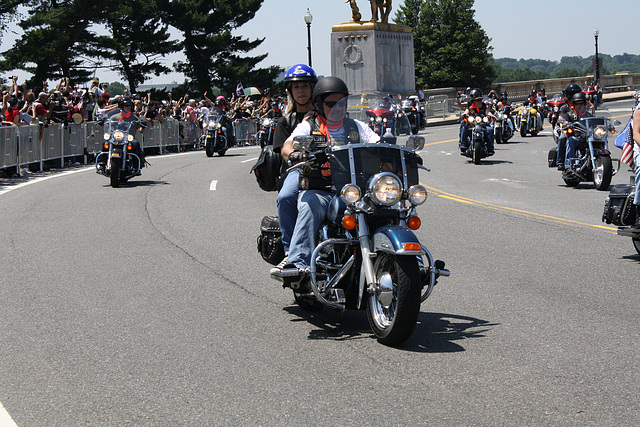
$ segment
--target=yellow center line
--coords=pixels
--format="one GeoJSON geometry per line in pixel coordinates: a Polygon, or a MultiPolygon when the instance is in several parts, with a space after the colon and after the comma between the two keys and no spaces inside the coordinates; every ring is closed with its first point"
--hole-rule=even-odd
{"type": "Polygon", "coordinates": [[[524,217],[540,219],[546,221],[576,227],[591,228],[614,234],[617,232],[617,228],[591,224],[556,217],[503,206],[493,204],[479,201],[445,192],[426,185],[422,184],[430,191],[437,196],[450,200],[462,203],[502,212],[513,213],[524,217]]]}

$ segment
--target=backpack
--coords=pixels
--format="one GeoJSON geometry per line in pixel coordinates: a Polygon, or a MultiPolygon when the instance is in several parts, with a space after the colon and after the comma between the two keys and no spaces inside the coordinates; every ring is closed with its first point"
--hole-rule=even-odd
{"type": "Polygon", "coordinates": [[[283,160],[279,153],[273,152],[273,145],[266,145],[263,149],[257,161],[252,168],[250,172],[253,172],[261,189],[265,191],[278,191],[281,186],[280,174],[282,166],[283,160]]]}

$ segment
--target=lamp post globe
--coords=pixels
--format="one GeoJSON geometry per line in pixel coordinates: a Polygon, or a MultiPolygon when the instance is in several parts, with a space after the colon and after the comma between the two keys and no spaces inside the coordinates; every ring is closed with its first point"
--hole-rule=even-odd
{"type": "Polygon", "coordinates": [[[311,34],[310,29],[313,18],[308,8],[307,8],[306,12],[304,16],[304,22],[305,22],[307,26],[308,44],[308,64],[310,68],[312,66],[311,43],[311,34]]]}

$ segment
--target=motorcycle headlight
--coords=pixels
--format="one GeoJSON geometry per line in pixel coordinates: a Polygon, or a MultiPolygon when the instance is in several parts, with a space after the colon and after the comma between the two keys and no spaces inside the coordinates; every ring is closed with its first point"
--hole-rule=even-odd
{"type": "Polygon", "coordinates": [[[123,132],[118,130],[119,131],[114,132],[113,137],[115,141],[121,142],[123,141],[125,136],[123,132]]]}
{"type": "Polygon", "coordinates": [[[489,121],[488,117],[486,115],[483,119],[483,120],[484,123],[488,123],[489,121]]]}
{"type": "Polygon", "coordinates": [[[482,122],[482,118],[478,116],[475,117],[475,121],[478,125],[479,124],[482,122]]]}
{"type": "Polygon", "coordinates": [[[399,201],[402,194],[402,187],[397,175],[387,172],[377,174],[371,178],[369,186],[369,193],[371,198],[374,203],[383,206],[391,206],[395,204],[399,201]]]}
{"type": "Polygon", "coordinates": [[[343,201],[348,205],[356,203],[361,197],[361,192],[358,186],[352,184],[348,184],[343,187],[340,195],[343,201]]]}
{"type": "Polygon", "coordinates": [[[594,134],[596,138],[602,139],[606,138],[607,134],[607,130],[602,126],[597,126],[594,131],[594,134]]]}
{"type": "Polygon", "coordinates": [[[415,185],[410,188],[408,192],[408,196],[409,202],[413,205],[420,205],[426,201],[428,194],[426,188],[421,185],[415,185]]]}
{"type": "Polygon", "coordinates": [[[215,127],[218,129],[219,129],[223,126],[219,123],[218,123],[214,125],[216,126],[215,127]]]}
{"type": "Polygon", "coordinates": [[[134,140],[134,136],[132,135],[128,135],[127,137],[127,141],[130,142],[132,142],[134,140]]]}
{"type": "Polygon", "coordinates": [[[376,122],[381,122],[382,120],[382,118],[378,116],[378,117],[375,118],[376,122]]]}
{"type": "Polygon", "coordinates": [[[214,121],[210,121],[208,124],[208,127],[213,128],[215,128],[216,123],[214,121]]]}
{"type": "Polygon", "coordinates": [[[469,123],[473,123],[474,121],[474,117],[469,117],[466,119],[469,123]]]}
{"type": "Polygon", "coordinates": [[[106,141],[110,139],[110,134],[108,133],[104,133],[103,138],[106,141]]]}
{"type": "Polygon", "coordinates": [[[383,121],[385,123],[388,121],[387,118],[384,118],[383,121]]]}
{"type": "Polygon", "coordinates": [[[555,106],[553,110],[554,112],[558,112],[559,111],[559,107],[555,106]]]}
{"type": "Polygon", "coordinates": [[[265,118],[262,123],[262,125],[266,127],[270,126],[270,120],[269,118],[265,118]]]}
{"type": "Polygon", "coordinates": [[[496,116],[497,120],[502,120],[503,116],[502,113],[497,113],[496,116]]]}

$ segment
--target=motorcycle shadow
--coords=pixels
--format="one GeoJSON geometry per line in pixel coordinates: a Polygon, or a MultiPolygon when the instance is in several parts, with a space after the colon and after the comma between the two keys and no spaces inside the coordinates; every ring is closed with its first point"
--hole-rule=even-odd
{"type": "MultiPolygon", "coordinates": [[[[143,180],[132,180],[134,181],[129,181],[125,183],[121,183],[119,188],[133,188],[147,186],[165,185],[169,185],[169,183],[165,181],[143,180]]],[[[107,184],[102,187],[111,187],[107,184]]]]}
{"type": "MultiPolygon", "coordinates": [[[[431,353],[445,353],[465,351],[463,347],[454,341],[485,337],[485,333],[497,324],[476,318],[442,313],[429,313],[421,312],[413,333],[406,342],[396,348],[407,351],[431,353]]],[[[371,331],[365,311],[357,310],[342,312],[326,309],[315,311],[305,310],[295,305],[283,309],[299,318],[292,321],[305,321],[318,328],[309,332],[309,340],[332,340],[339,341],[365,338],[370,339],[375,338],[371,331]]]]}
{"type": "MultiPolygon", "coordinates": [[[[482,159],[479,164],[475,165],[476,166],[488,165],[503,164],[513,164],[513,162],[512,161],[504,160],[498,160],[482,159]]],[[[469,160],[468,163],[473,164],[473,160],[469,160]]]]}

